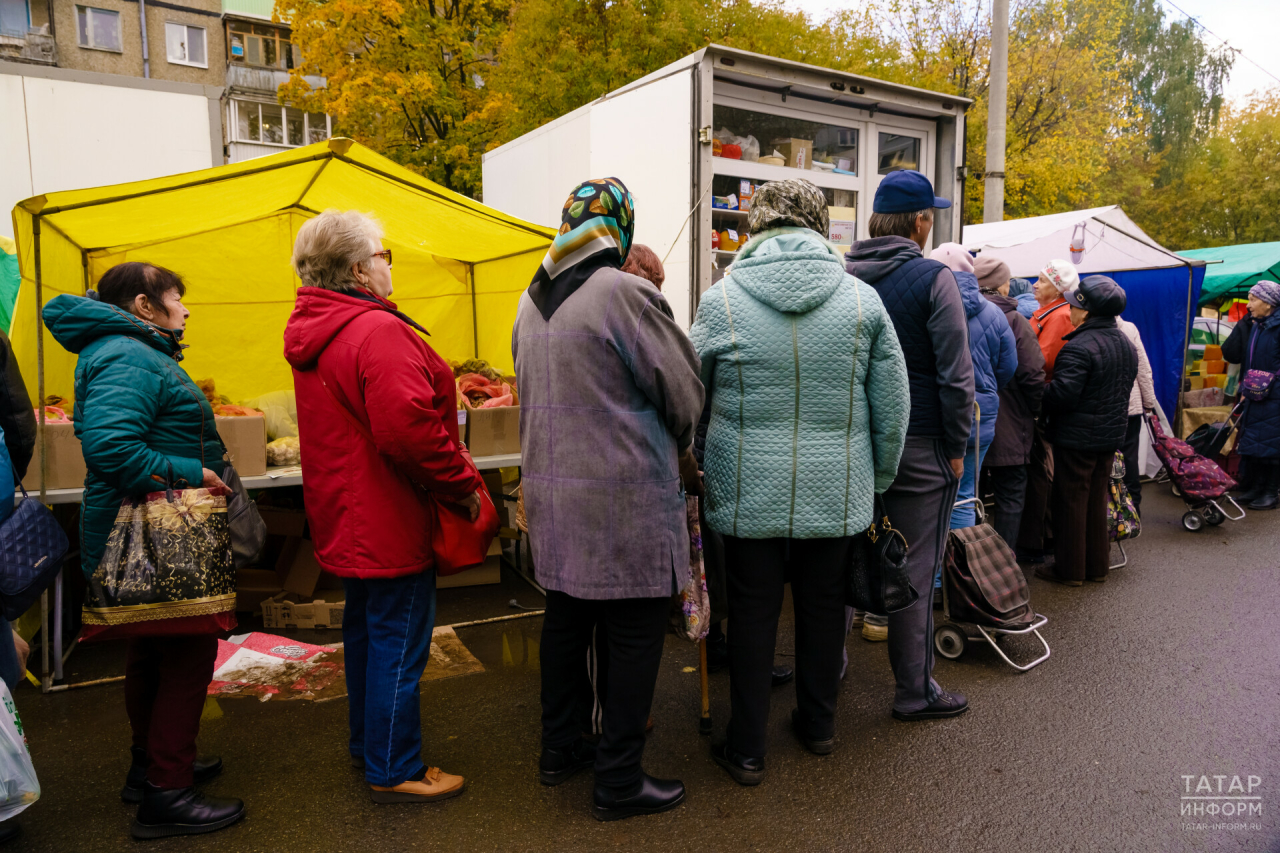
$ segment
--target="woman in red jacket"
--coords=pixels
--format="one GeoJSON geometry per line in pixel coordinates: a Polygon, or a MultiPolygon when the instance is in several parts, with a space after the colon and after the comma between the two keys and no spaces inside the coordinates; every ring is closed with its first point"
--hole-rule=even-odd
{"type": "Polygon", "coordinates": [[[391,252],[383,247],[378,223],[357,212],[326,211],[300,227],[292,261],[302,284],[285,332],[285,356],[294,369],[306,507],[319,565],[344,579],[346,595],[343,629],[353,765],[364,768],[374,802],[428,802],[460,795],[464,779],[423,764],[418,684],[428,659],[436,608],[428,491],[468,506],[474,519],[479,512],[481,477],[464,462],[457,429],[455,384],[451,368],[417,333],[426,332],[387,300],[392,293],[391,252]]]}

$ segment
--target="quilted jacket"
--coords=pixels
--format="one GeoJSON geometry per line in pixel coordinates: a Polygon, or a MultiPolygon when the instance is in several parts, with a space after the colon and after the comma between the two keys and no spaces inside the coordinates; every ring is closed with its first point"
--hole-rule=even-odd
{"type": "Polygon", "coordinates": [[[43,310],[44,320],[55,340],[70,352],[79,355],[75,372],[74,434],[80,439],[87,468],[81,518],[81,565],[87,577],[96,569],[123,499],[160,490],[171,470],[175,486],[199,486],[206,466],[219,472],[225,449],[217,433],[212,410],[206,398],[178,363],[182,353],[177,332],[159,329],[114,306],[82,297],[63,294],[52,299],[43,310]]]}
{"type": "Polygon", "coordinates": [[[702,360],[701,377],[711,396],[711,416],[705,444],[706,517],[712,530],[743,538],[827,538],[854,535],[870,524],[874,493],[886,490],[895,478],[911,412],[907,373],[894,326],[874,289],[845,272],[840,256],[819,235],[806,229],[786,228],[755,235],[723,280],[703,295],[691,334],[702,360]]]}
{"type": "Polygon", "coordinates": [[[969,343],[973,366],[976,402],[980,413],[979,428],[971,436],[968,446],[989,445],[994,438],[1000,401],[999,393],[1013,377],[1018,365],[1016,340],[1003,311],[982,296],[976,276],[972,273],[958,270],[955,274],[967,318],[969,343]]]}
{"type": "Polygon", "coordinates": [[[1035,311],[1031,318],[1031,326],[1035,332],[1045,358],[1046,380],[1052,380],[1056,358],[1065,343],[1066,336],[1072,332],[1069,305],[1064,298],[1060,297],[1051,304],[1035,311]]]}
{"type": "Polygon", "coordinates": [[[1064,338],[1066,343],[1058,353],[1053,377],[1043,398],[1043,408],[1048,417],[1047,438],[1055,447],[1088,452],[1110,452],[1121,448],[1127,433],[1129,396],[1138,371],[1137,354],[1112,317],[1091,317],[1064,338]]]}
{"type": "MultiPolygon", "coordinates": [[[[1280,370],[1280,310],[1259,322],[1249,315],[1238,323],[1222,347],[1224,359],[1242,365],[1241,378],[1250,368],[1274,373],[1280,370]]],[[[1280,456],[1280,380],[1275,380],[1267,400],[1259,402],[1247,401],[1241,418],[1239,449],[1241,454],[1274,459],[1280,456]]]]}

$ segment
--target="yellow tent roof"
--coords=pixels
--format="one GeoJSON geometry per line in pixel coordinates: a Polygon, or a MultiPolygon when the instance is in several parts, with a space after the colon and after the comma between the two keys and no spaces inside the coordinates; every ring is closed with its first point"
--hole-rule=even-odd
{"type": "MultiPolygon", "coordinates": [[[[220,392],[238,400],[292,386],[292,374],[282,355],[282,334],[299,283],[289,263],[297,228],[308,218],[328,208],[363,210],[377,217],[386,229],[384,244],[394,252],[395,302],[432,332],[431,344],[446,358],[484,357],[500,369],[511,369],[510,332],[517,302],[556,232],[520,220],[434,184],[349,139],[337,138],[278,154],[201,171],[106,187],[52,193],[22,201],[12,211],[22,280],[11,336],[27,386],[37,393],[36,255],[39,250],[42,303],[61,293],[84,294],[112,265],[137,259],[169,267],[184,277],[189,288],[185,303],[190,310],[185,367],[194,378],[215,378],[220,392]]],[[[45,333],[44,386],[47,394],[73,395],[74,359],[45,333]]]]}

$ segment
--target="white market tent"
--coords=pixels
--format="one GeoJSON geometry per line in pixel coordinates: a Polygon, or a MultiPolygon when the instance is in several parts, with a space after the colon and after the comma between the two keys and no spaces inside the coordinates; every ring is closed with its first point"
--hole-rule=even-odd
{"type": "Polygon", "coordinates": [[[998,257],[1009,265],[1014,276],[1034,279],[1049,260],[1056,258],[1070,259],[1071,241],[1078,229],[1084,233],[1084,251],[1082,261],[1075,264],[1081,275],[1136,270],[1160,269],[1198,265],[1194,259],[1184,258],[1166,249],[1150,237],[1116,205],[1015,220],[966,226],[963,230],[962,244],[971,251],[998,257]]]}

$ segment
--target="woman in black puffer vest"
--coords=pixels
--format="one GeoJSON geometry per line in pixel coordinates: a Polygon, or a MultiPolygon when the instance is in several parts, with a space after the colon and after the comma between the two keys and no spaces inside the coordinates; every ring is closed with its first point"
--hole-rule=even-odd
{"type": "Polygon", "coordinates": [[[1127,429],[1129,396],[1137,374],[1138,360],[1134,348],[1114,321],[1127,305],[1125,291],[1106,276],[1089,276],[1082,281],[1079,288],[1065,294],[1075,329],[1064,337],[1067,342],[1056,358],[1053,377],[1042,402],[1048,420],[1047,437],[1054,447],[1054,477],[1051,500],[1056,565],[1038,570],[1038,576],[1071,586],[1080,586],[1084,580],[1105,581],[1110,561],[1107,509],[1108,488],[1113,456],[1123,444],[1127,429]]]}

